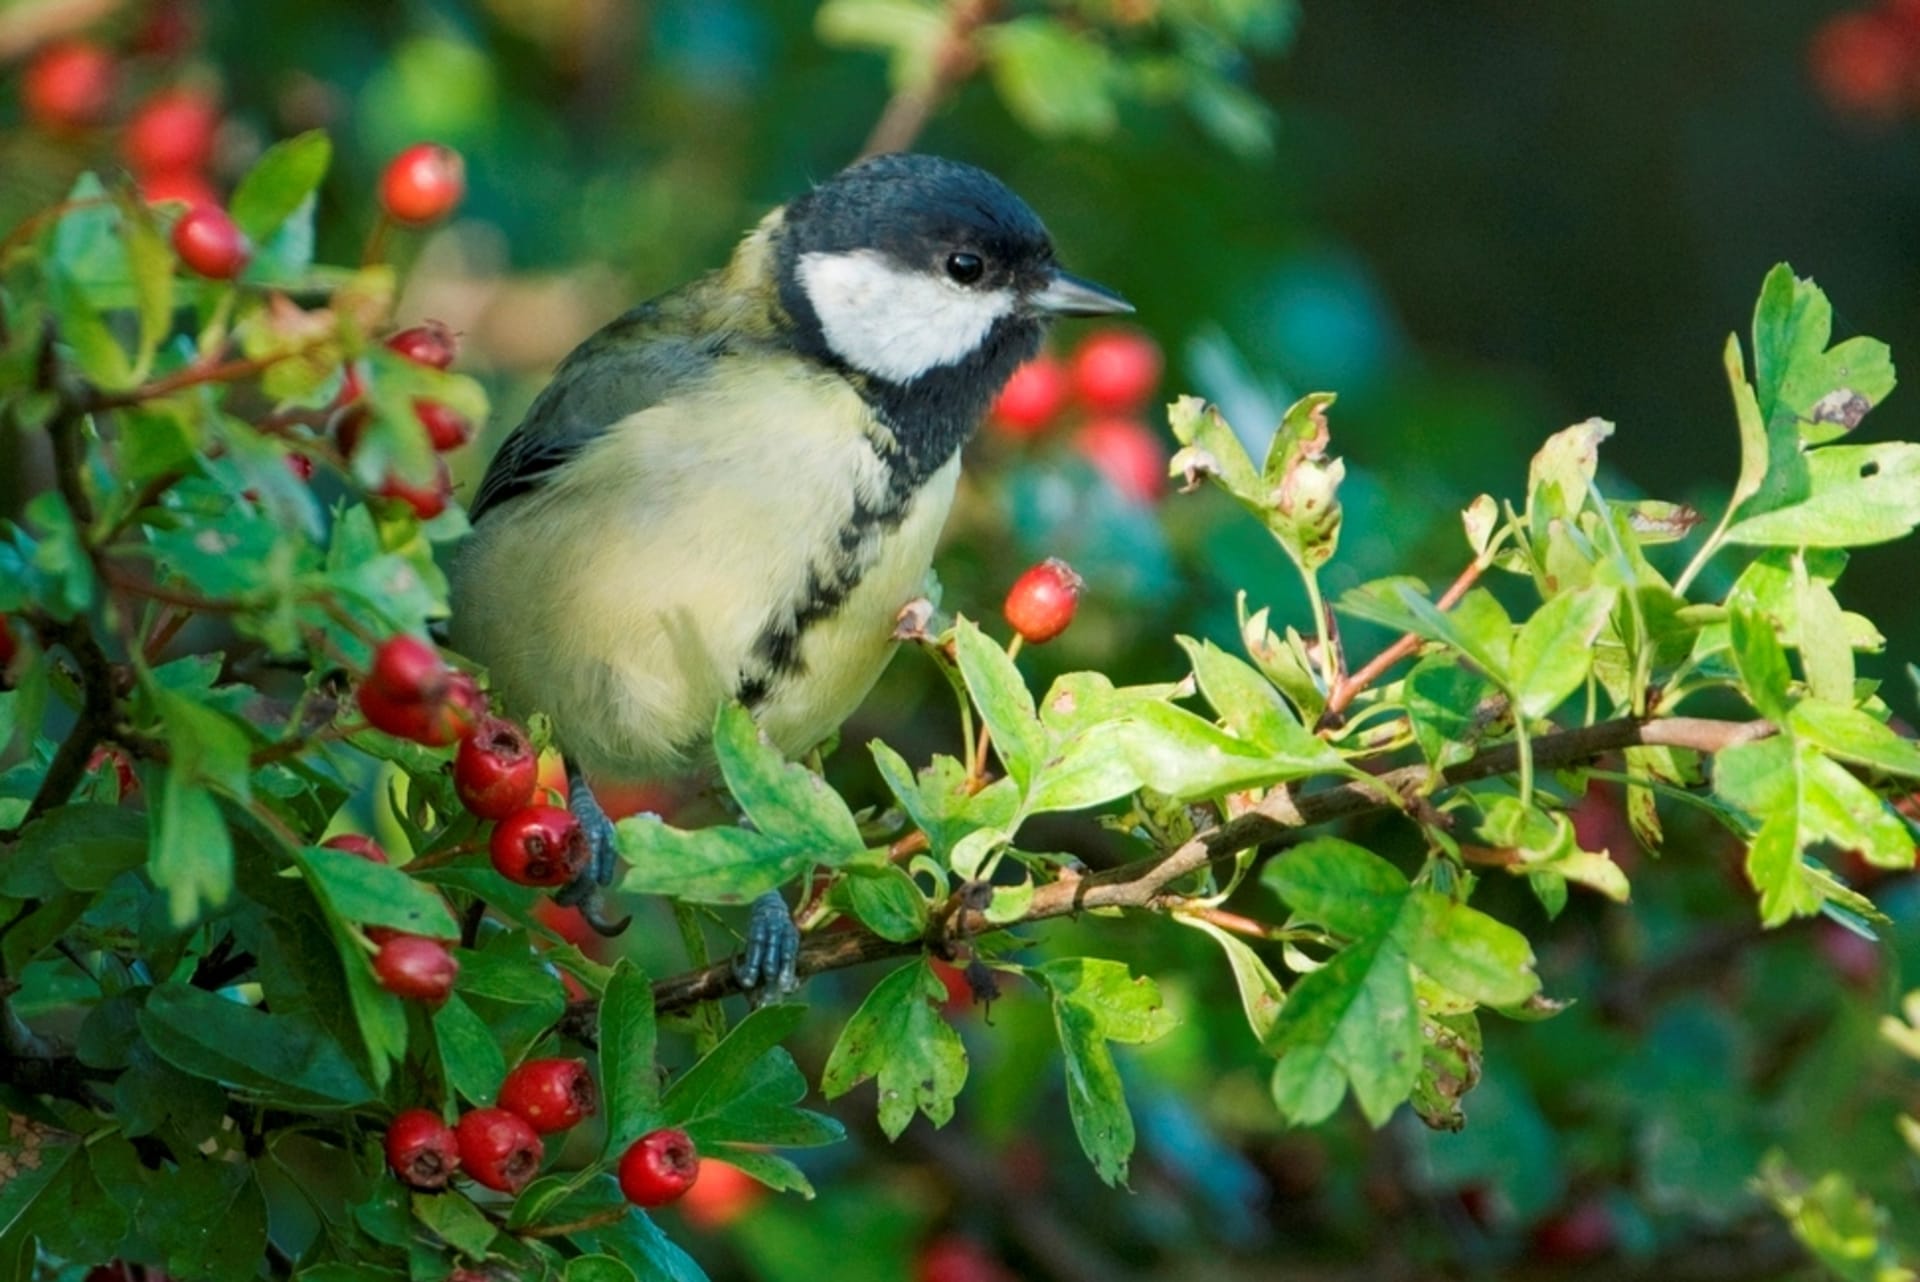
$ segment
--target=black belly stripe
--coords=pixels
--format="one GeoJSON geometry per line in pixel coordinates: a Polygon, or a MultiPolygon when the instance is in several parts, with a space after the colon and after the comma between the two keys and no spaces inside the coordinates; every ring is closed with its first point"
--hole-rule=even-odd
{"type": "MultiPolygon", "coordinates": [[[[888,494],[880,507],[856,498],[849,517],[836,534],[825,567],[817,560],[810,567],[808,581],[798,601],[776,610],[762,627],[748,660],[736,678],[736,698],[750,707],[764,700],[777,682],[803,674],[805,667],[800,645],[808,629],[835,616],[879,558],[885,539],[903,523],[918,488],[898,485],[899,471],[890,471],[888,494]]],[[[891,465],[889,451],[877,446],[875,451],[891,465]]]]}

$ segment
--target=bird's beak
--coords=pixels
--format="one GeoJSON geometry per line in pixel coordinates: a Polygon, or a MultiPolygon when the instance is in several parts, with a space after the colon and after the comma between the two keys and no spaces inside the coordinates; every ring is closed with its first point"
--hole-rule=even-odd
{"type": "Polygon", "coordinates": [[[1027,306],[1035,311],[1057,316],[1082,317],[1112,314],[1132,313],[1135,309],[1132,304],[1108,288],[1055,269],[1045,287],[1026,297],[1027,306]]]}

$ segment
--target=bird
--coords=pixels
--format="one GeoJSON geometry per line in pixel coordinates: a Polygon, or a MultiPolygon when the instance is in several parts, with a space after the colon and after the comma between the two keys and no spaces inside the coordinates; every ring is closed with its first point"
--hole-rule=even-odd
{"type": "MultiPolygon", "coordinates": [[[[1038,353],[1051,320],[1132,312],[1119,293],[1063,270],[1043,222],[1017,194],[981,167],[932,155],[894,152],[857,162],[771,211],[745,234],[725,266],[620,315],[571,351],[492,459],[469,510],[471,529],[450,563],[451,637],[516,711],[547,713],[567,767],[570,806],[590,841],[590,866],[559,898],[593,909],[614,871],[615,834],[588,780],[666,778],[710,762],[710,732],[722,704],[737,699],[781,753],[799,758],[829,738],[867,694],[893,653],[898,612],[922,592],[955,489],[962,449],[1015,369],[1038,353]]],[[[777,891],[756,902],[737,974],[745,989],[792,990],[799,936],[777,891]]]]}

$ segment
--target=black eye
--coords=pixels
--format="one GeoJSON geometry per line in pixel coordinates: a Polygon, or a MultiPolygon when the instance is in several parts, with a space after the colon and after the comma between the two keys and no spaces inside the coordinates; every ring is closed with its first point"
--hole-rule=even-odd
{"type": "Polygon", "coordinates": [[[948,255],[945,265],[947,273],[952,280],[963,285],[969,285],[978,281],[983,274],[985,265],[981,256],[968,252],[955,252],[948,255]]]}

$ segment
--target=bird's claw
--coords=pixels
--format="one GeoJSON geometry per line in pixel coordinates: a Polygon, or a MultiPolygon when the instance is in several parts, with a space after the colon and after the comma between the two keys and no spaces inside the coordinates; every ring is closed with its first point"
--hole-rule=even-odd
{"type": "Polygon", "coordinates": [[[752,905],[745,950],[734,965],[734,974],[755,1005],[778,1000],[794,992],[799,986],[797,968],[800,934],[779,892],[770,891],[756,899],[752,905]]]}
{"type": "Polygon", "coordinates": [[[554,895],[555,902],[564,906],[577,906],[588,925],[600,935],[609,937],[622,933],[632,921],[631,914],[613,922],[606,917],[600,891],[612,881],[616,866],[617,844],[614,825],[580,771],[570,769],[568,773],[569,791],[568,806],[588,841],[590,856],[586,867],[554,895]]]}

